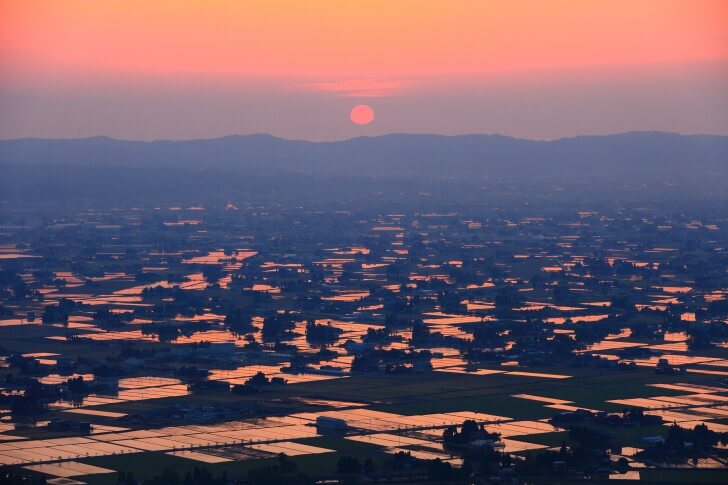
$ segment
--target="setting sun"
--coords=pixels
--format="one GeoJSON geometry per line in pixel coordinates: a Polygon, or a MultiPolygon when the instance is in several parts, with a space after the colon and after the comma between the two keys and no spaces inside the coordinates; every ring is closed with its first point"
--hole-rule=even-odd
{"type": "Polygon", "coordinates": [[[374,113],[373,109],[369,105],[361,104],[356,106],[351,110],[350,114],[350,118],[353,123],[360,125],[366,125],[371,123],[374,119],[374,113]]]}

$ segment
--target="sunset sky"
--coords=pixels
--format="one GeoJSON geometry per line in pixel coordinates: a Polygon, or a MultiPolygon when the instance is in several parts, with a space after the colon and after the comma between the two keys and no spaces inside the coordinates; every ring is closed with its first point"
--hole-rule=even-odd
{"type": "Polygon", "coordinates": [[[282,137],[324,140],[393,132],[498,133],[538,139],[639,130],[656,130],[728,134],[728,0],[611,0],[607,1],[515,0],[329,0],[247,1],[199,0],[0,0],[0,137],[82,137],[100,135],[137,139],[212,137],[235,133],[271,133],[282,137]],[[349,120],[349,110],[360,103],[370,105],[377,115],[370,125],[356,125],[349,120]]]}

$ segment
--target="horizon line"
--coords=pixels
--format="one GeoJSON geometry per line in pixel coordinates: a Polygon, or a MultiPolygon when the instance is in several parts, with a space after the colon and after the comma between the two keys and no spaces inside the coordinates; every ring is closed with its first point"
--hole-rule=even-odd
{"type": "Polygon", "coordinates": [[[245,138],[264,137],[289,142],[299,142],[317,144],[338,143],[363,139],[375,139],[396,136],[458,138],[459,137],[497,137],[523,141],[540,142],[550,142],[580,138],[600,138],[640,134],[666,135],[688,137],[716,137],[727,138],[728,134],[712,133],[685,133],[657,130],[631,130],[631,131],[596,134],[581,134],[545,139],[521,137],[499,133],[481,133],[475,132],[452,134],[425,132],[392,132],[375,135],[363,135],[346,138],[327,140],[319,140],[296,138],[288,138],[268,133],[234,133],[209,137],[171,139],[167,138],[145,139],[119,138],[108,135],[96,135],[84,137],[49,137],[31,136],[7,138],[0,138],[0,142],[25,141],[85,141],[101,139],[124,142],[145,143],[167,143],[222,140],[228,138],[245,138]]]}

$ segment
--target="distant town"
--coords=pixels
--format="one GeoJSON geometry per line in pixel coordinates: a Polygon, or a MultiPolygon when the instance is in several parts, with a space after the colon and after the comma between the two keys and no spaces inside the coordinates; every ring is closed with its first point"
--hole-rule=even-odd
{"type": "Polygon", "coordinates": [[[172,483],[466,483],[625,479],[667,482],[722,482],[728,462],[728,223],[722,205],[675,210],[664,204],[520,203],[503,210],[502,200],[477,206],[452,202],[386,212],[382,203],[342,202],[329,210],[309,203],[281,202],[79,208],[36,209],[5,204],[0,221],[0,472],[9,483],[102,484],[172,483]]]}

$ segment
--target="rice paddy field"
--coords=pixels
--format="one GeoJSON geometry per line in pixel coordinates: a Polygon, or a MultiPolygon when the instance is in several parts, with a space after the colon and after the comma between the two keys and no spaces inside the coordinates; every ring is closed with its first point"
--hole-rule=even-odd
{"type": "Polygon", "coordinates": [[[149,481],[168,468],[182,476],[198,467],[232,480],[281,463],[284,454],[298,472],[322,480],[341,480],[340,460],[346,456],[369,462],[381,479],[427,480],[427,464],[437,460],[459,471],[469,455],[448,445],[446,434],[472,421],[498,439],[471,439],[467,447],[488,446],[518,465],[540,455],[578,448],[569,418],[589,412],[578,424],[610,438],[598,479],[710,483],[725,482],[728,459],[723,445],[668,463],[642,452],[667,436],[672,425],[691,430],[701,426],[720,435],[728,432],[728,327],[725,218],[714,214],[673,215],[644,209],[538,211],[527,207],[506,215],[498,209],[393,213],[368,210],[317,211],[294,207],[228,207],[165,207],[84,211],[58,214],[56,218],[5,216],[0,230],[0,466],[61,483],[115,484],[122,474],[149,481]],[[631,409],[659,419],[637,425],[608,424],[603,416],[620,416],[631,409]],[[327,430],[321,423],[345,423],[345,429],[327,430]],[[403,455],[410,465],[394,470],[403,455]]]}

